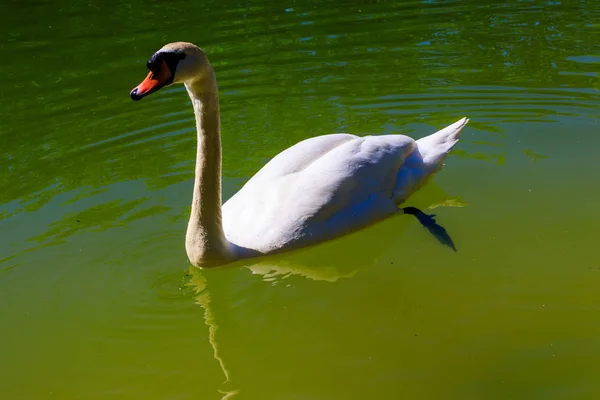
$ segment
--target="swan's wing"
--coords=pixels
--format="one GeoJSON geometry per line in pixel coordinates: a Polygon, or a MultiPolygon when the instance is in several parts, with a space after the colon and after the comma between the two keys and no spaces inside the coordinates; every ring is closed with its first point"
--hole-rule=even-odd
{"type": "Polygon", "coordinates": [[[338,146],[344,143],[358,138],[357,136],[343,133],[337,133],[308,138],[292,146],[278,154],[272,159],[257,173],[250,180],[271,179],[276,178],[294,173],[300,171],[338,146]]]}
{"type": "Polygon", "coordinates": [[[407,136],[397,135],[357,137],[352,135],[338,134],[312,138],[287,149],[272,160],[223,206],[223,224],[227,239],[239,246],[254,249],[265,253],[284,248],[298,247],[330,239],[386,217],[397,211],[392,196],[397,174],[405,159],[416,147],[416,142],[407,136]]]}

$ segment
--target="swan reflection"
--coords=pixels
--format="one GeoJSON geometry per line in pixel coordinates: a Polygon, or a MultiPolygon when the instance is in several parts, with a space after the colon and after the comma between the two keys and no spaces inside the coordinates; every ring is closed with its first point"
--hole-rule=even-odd
{"type": "MultiPolygon", "coordinates": [[[[355,277],[375,266],[394,263],[388,255],[402,244],[403,234],[406,229],[418,222],[410,215],[400,215],[349,236],[313,247],[279,255],[239,261],[225,268],[213,269],[200,269],[189,266],[189,284],[194,293],[195,302],[203,308],[205,324],[208,328],[208,339],[213,350],[213,354],[223,374],[223,382],[220,392],[225,400],[235,398],[242,388],[253,383],[245,382],[244,368],[274,368],[262,358],[285,355],[287,359],[293,357],[286,353],[296,351],[288,348],[289,343],[296,343],[293,335],[289,336],[288,330],[307,329],[299,313],[284,307],[297,304],[290,297],[296,296],[294,288],[305,284],[303,280],[329,284],[355,277]],[[284,325],[282,333],[271,331],[284,325]],[[277,352],[278,346],[285,346],[277,352]]],[[[448,196],[435,185],[428,185],[422,198],[416,204],[429,204],[422,209],[450,206],[465,206],[465,202],[459,199],[448,200],[448,196]]],[[[326,287],[317,284],[313,289],[327,291],[326,287]]],[[[323,298],[322,294],[314,293],[315,301],[323,298]]],[[[307,307],[318,309],[318,303],[307,307]]],[[[440,245],[432,241],[431,246],[440,245]]],[[[330,331],[325,335],[334,335],[330,331]]]]}

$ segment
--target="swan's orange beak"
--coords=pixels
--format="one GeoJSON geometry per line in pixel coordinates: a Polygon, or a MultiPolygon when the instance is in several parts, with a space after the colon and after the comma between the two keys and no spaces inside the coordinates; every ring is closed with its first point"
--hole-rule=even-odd
{"type": "Polygon", "coordinates": [[[148,95],[155,92],[164,86],[172,80],[172,73],[164,60],[163,60],[158,71],[154,72],[155,71],[150,72],[146,78],[136,87],[130,92],[130,97],[135,101],[139,100],[148,95]]]}

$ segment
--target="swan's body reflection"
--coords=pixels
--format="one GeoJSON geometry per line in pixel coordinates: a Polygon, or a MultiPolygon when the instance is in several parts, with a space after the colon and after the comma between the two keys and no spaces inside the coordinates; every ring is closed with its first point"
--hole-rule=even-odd
{"type": "MultiPolygon", "coordinates": [[[[337,374],[345,375],[343,371],[332,372],[327,363],[346,365],[335,350],[332,358],[331,346],[344,353],[344,326],[355,324],[361,310],[369,309],[369,301],[378,301],[372,292],[378,289],[372,286],[361,288],[361,280],[353,280],[348,284],[341,284],[377,265],[402,269],[402,260],[395,260],[390,251],[401,247],[403,231],[412,224],[419,224],[413,217],[401,215],[344,238],[315,247],[281,255],[240,261],[224,269],[204,270],[190,267],[191,283],[196,294],[195,300],[204,310],[204,319],[209,331],[209,341],[225,378],[222,389],[223,399],[230,399],[242,391],[251,398],[259,395],[261,385],[269,385],[269,390],[282,396],[287,392],[307,391],[319,398],[338,384],[337,374]],[[329,377],[315,379],[315,371],[328,371],[329,377]],[[264,376],[265,382],[257,382],[257,376],[264,376]]],[[[428,194],[430,207],[448,204],[447,197],[437,186],[431,185],[424,192],[428,194]]],[[[441,246],[432,237],[429,246],[441,246]]],[[[356,326],[352,326],[352,336],[356,337],[356,326]]],[[[454,205],[462,205],[461,201],[453,200],[454,205]]],[[[373,308],[382,308],[375,302],[373,308]]]]}

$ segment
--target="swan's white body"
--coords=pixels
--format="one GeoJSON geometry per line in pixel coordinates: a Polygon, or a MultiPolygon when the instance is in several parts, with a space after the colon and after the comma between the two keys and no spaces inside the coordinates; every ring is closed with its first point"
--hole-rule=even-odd
{"type": "Polygon", "coordinates": [[[223,227],[227,240],[240,247],[255,250],[263,254],[310,245],[343,235],[390,216],[399,212],[397,206],[423,185],[430,176],[441,168],[444,158],[458,140],[467,120],[463,119],[434,134],[417,141],[403,135],[392,135],[359,137],[348,134],[336,134],[314,137],[303,141],[285,150],[270,161],[238,192],[223,205],[223,227]]]}
{"type": "Polygon", "coordinates": [[[351,232],[400,212],[397,205],[403,202],[441,168],[445,157],[459,139],[462,130],[469,120],[464,118],[440,131],[417,141],[403,135],[392,135],[360,137],[348,134],[335,134],[309,138],[278,154],[247,182],[245,186],[221,207],[221,148],[218,91],[213,69],[204,53],[193,44],[180,42],[164,46],[147,63],[152,73],[130,93],[135,101],[171,83],[185,83],[193,105],[197,124],[198,142],[195,179],[191,214],[186,237],[186,249],[191,262],[196,266],[217,266],[243,258],[293,249],[325,241],[351,232]]]}

